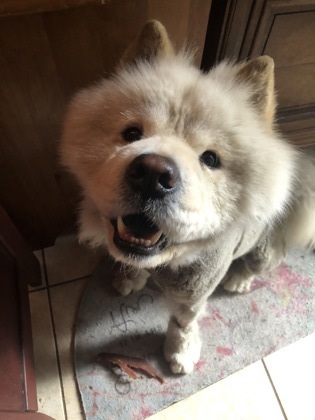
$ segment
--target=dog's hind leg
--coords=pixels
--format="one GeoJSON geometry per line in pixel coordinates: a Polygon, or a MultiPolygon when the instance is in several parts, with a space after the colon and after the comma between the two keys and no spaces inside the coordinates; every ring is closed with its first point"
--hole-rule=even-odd
{"type": "Polygon", "coordinates": [[[227,272],[222,282],[226,291],[244,293],[250,292],[252,281],[254,280],[255,276],[270,271],[278,266],[286,255],[286,246],[280,231],[274,231],[269,235],[264,236],[249,253],[233,261],[227,272]]]}
{"type": "Polygon", "coordinates": [[[205,299],[191,306],[179,303],[172,303],[173,307],[172,310],[173,314],[170,320],[164,346],[164,353],[166,360],[170,363],[170,367],[173,373],[190,373],[193,371],[195,363],[197,363],[200,357],[201,345],[201,341],[199,335],[199,327],[197,321],[198,317],[202,313],[206,303],[206,299],[205,299]]]}
{"type": "Polygon", "coordinates": [[[116,274],[112,284],[115,289],[123,296],[127,296],[134,291],[138,291],[142,289],[146,284],[147,280],[150,275],[146,270],[133,268],[134,267],[125,267],[116,273],[116,274]]]}
{"type": "Polygon", "coordinates": [[[255,276],[255,273],[249,269],[246,263],[245,258],[241,257],[233,261],[226,275],[222,281],[225,290],[231,292],[246,293],[250,291],[252,282],[255,276]]]}

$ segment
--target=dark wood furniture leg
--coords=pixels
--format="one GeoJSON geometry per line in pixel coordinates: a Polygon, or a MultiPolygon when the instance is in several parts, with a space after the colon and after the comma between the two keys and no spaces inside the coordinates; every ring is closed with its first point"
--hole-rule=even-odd
{"type": "Polygon", "coordinates": [[[31,326],[28,296],[27,283],[40,284],[40,268],[37,260],[1,206],[0,207],[0,420],[30,420],[51,419],[51,417],[36,412],[37,408],[36,382],[33,356],[31,326]]]}

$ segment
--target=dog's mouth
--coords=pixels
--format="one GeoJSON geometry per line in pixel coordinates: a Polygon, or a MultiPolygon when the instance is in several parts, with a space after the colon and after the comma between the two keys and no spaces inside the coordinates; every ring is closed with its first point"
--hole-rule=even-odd
{"type": "Polygon", "coordinates": [[[114,228],[114,237],[113,239],[116,246],[122,251],[130,255],[140,255],[148,256],[159,252],[164,249],[167,243],[167,240],[162,231],[143,213],[139,213],[135,214],[132,214],[120,217],[112,221],[114,228]]]}

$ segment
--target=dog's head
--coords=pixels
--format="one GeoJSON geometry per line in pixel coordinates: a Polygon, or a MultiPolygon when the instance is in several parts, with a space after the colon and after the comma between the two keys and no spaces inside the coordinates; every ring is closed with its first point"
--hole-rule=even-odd
{"type": "Polygon", "coordinates": [[[261,57],[244,64],[221,64],[205,75],[193,66],[187,52],[175,53],[164,28],[159,22],[152,21],[146,24],[139,37],[127,50],[113,76],[79,93],[72,102],[65,120],[61,149],[63,162],[76,176],[83,189],[84,197],[81,215],[81,238],[88,240],[95,246],[105,244],[115,259],[141,267],[153,267],[181,257],[188,251],[194,254],[235,224],[245,225],[254,219],[267,222],[282,213],[289,195],[294,155],[290,147],[273,132],[274,97],[273,76],[273,61],[268,57],[261,57]]]}

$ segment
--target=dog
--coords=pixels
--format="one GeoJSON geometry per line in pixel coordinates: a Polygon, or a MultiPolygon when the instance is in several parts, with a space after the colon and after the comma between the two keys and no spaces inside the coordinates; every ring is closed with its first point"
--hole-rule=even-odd
{"type": "Polygon", "coordinates": [[[81,204],[79,238],[94,247],[106,247],[112,257],[128,267],[126,275],[118,274],[113,285],[123,296],[141,289],[150,275],[161,288],[170,304],[171,314],[164,347],[165,357],[174,373],[191,373],[200,356],[201,344],[197,321],[209,297],[221,282],[229,292],[248,292],[254,276],[274,269],[283,259],[291,246],[315,246],[314,200],[315,160],[311,153],[303,154],[282,138],[275,126],[274,64],[270,57],[264,56],[240,63],[221,63],[205,74],[193,65],[193,58],[186,49],[175,52],[164,26],[156,21],[150,21],[143,28],[138,38],[128,47],[112,76],[78,93],[72,101],[66,114],[60,148],[62,162],[78,180],[84,197],[81,204]]]}

